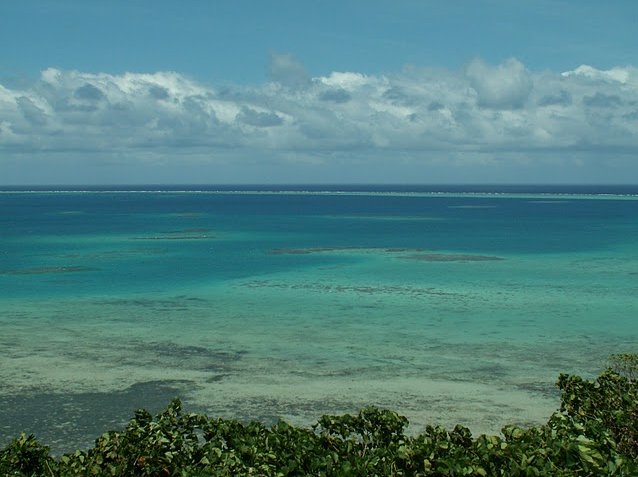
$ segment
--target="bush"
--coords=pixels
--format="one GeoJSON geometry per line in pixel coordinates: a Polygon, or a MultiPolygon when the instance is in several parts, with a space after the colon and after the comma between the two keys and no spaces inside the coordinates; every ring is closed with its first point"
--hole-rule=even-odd
{"type": "Polygon", "coordinates": [[[17,476],[302,476],[623,476],[638,475],[638,388],[635,380],[608,370],[591,382],[576,376],[561,375],[557,383],[562,392],[560,411],[551,416],[545,425],[525,429],[514,426],[503,427],[501,436],[482,435],[474,439],[469,429],[457,425],[451,432],[441,427],[428,426],[422,434],[412,437],[404,434],[408,419],[389,410],[367,407],[356,415],[322,416],[312,429],[294,427],[282,421],[269,428],[258,422],[242,423],[235,420],[210,418],[200,414],[183,414],[180,401],[176,400],[154,418],[144,410],[137,411],[125,430],[105,433],[96,440],[95,446],[87,451],[78,451],[55,458],[31,436],[21,435],[0,452],[0,475],[17,476]]]}
{"type": "Polygon", "coordinates": [[[618,451],[632,459],[638,462],[638,386],[636,381],[620,375],[608,369],[594,381],[584,380],[577,376],[560,375],[557,386],[562,390],[561,405],[561,411],[581,423],[593,432],[598,434],[599,439],[605,436],[618,447],[618,451]]]}
{"type": "Polygon", "coordinates": [[[49,453],[49,448],[38,443],[33,435],[27,436],[23,432],[21,436],[15,439],[4,449],[0,453],[0,475],[5,476],[28,476],[55,475],[56,463],[49,453]]]}
{"type": "Polygon", "coordinates": [[[612,354],[608,359],[608,366],[610,370],[629,379],[634,380],[638,379],[638,354],[634,353],[622,353],[618,354],[612,354]]]}

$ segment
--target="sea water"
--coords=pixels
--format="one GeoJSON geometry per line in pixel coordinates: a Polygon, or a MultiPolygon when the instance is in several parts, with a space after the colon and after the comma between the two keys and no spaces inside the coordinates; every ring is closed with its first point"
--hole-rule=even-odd
{"type": "Polygon", "coordinates": [[[418,433],[427,424],[466,425],[476,434],[497,433],[504,424],[533,425],[543,423],[560,405],[554,381],[561,372],[593,376],[603,369],[609,353],[638,351],[638,187],[298,187],[146,187],[121,188],[39,189],[3,188],[0,204],[0,445],[23,431],[31,432],[59,452],[87,446],[102,432],[123,427],[137,407],[158,411],[178,395],[188,411],[202,411],[214,416],[309,425],[323,414],[353,412],[368,404],[391,408],[410,418],[410,432],[418,433]]]}

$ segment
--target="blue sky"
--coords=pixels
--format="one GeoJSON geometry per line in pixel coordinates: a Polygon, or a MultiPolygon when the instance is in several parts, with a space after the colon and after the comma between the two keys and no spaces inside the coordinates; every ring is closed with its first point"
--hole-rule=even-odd
{"type": "Polygon", "coordinates": [[[22,1],[0,3],[0,184],[167,183],[376,183],[505,182],[638,183],[638,3],[634,1],[501,0],[293,1],[22,1]]]}

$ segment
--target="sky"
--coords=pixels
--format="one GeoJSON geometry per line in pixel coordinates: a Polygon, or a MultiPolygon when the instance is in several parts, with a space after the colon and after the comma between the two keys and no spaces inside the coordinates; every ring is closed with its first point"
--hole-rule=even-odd
{"type": "Polygon", "coordinates": [[[392,0],[189,0],[175,1],[109,0],[0,0],[0,185],[387,183],[416,184],[467,183],[638,184],[638,3],[634,0],[392,0]]]}

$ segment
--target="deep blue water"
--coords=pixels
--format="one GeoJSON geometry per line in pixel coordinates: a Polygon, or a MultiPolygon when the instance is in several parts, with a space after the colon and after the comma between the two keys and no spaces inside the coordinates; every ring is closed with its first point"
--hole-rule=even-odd
{"type": "Polygon", "coordinates": [[[187,185],[179,184],[139,184],[135,185],[41,185],[19,186],[0,186],[0,191],[92,191],[96,192],[113,191],[204,191],[208,192],[223,191],[264,191],[275,192],[279,191],[338,192],[368,192],[372,193],[393,192],[418,193],[422,192],[433,193],[523,193],[546,194],[591,194],[634,195],[638,194],[638,185],[633,184],[601,185],[576,185],[526,184],[522,185],[512,184],[407,184],[403,185],[391,184],[271,184],[191,184],[187,185]]]}
{"type": "MultiPolygon", "coordinates": [[[[129,290],[149,281],[176,280],[191,281],[234,278],[309,264],[321,259],[306,256],[283,259],[270,253],[273,249],[287,248],[337,247],[369,248],[376,247],[466,251],[482,254],[542,254],[604,250],[633,241],[638,232],[638,200],[625,200],[627,195],[638,193],[638,187],[452,186],[427,187],[343,186],[329,189],[324,186],[262,187],[262,191],[306,191],[373,192],[369,194],[326,193],[274,194],[251,193],[256,187],[183,186],[161,187],[162,193],[133,193],[142,186],[131,186],[112,193],[112,187],[81,188],[90,192],[43,192],[22,194],[8,193],[0,194],[0,228],[2,232],[1,281],[4,294],[27,296],[34,291],[34,274],[26,273],[32,270],[59,267],[85,267],[92,270],[82,274],[82,283],[73,284],[74,293],[92,293],[108,284],[110,290],[129,290]],[[139,250],[140,254],[109,261],[93,261],[89,252],[93,247],[110,247],[112,238],[119,240],[114,249],[139,250]],[[206,236],[212,240],[168,240],[179,233],[206,236]],[[143,256],[144,250],[163,255],[162,261],[143,256]],[[475,192],[480,195],[436,195],[443,193],[475,192]],[[210,191],[249,191],[227,194],[210,191]],[[166,192],[174,189],[188,190],[192,192],[166,192]],[[594,200],[604,193],[607,200],[594,200]],[[531,200],[529,194],[541,194],[531,200]],[[586,194],[591,198],[583,200],[581,194],[586,194]],[[436,192],[423,197],[422,192],[436,192]]],[[[41,282],[37,294],[64,292],[64,286],[41,282]]]]}

